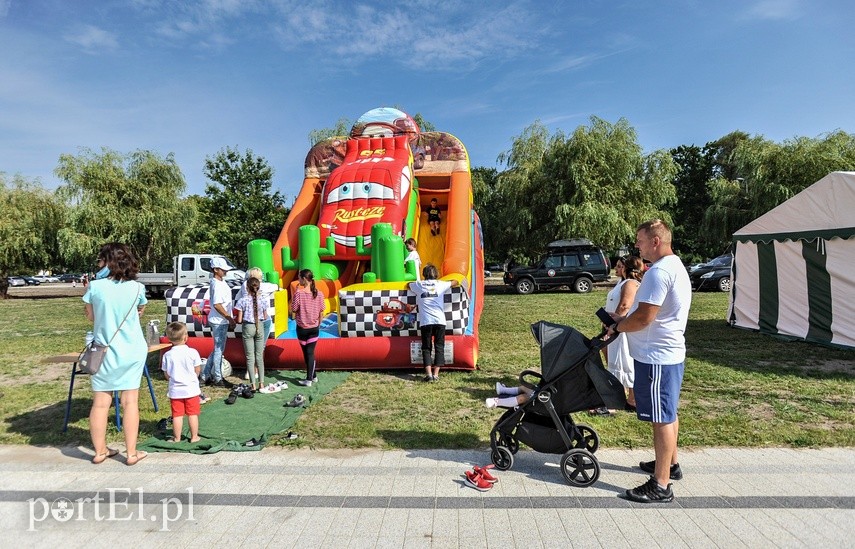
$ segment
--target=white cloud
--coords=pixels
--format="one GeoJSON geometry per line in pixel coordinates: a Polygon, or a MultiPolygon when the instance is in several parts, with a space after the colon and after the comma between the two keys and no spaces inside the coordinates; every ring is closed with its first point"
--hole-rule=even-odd
{"type": "Polygon", "coordinates": [[[88,53],[93,53],[106,51],[112,51],[118,49],[119,43],[116,35],[112,33],[91,25],[84,25],[80,30],[64,35],[64,39],[69,42],[79,46],[88,53]]]}
{"type": "Polygon", "coordinates": [[[391,59],[400,63],[428,68],[456,69],[473,65],[488,56],[498,59],[512,57],[534,46],[528,36],[519,30],[530,20],[528,12],[514,5],[498,10],[488,7],[482,11],[450,4],[442,9],[425,5],[421,7],[414,5],[391,8],[377,8],[367,5],[347,5],[334,9],[315,3],[308,5],[283,5],[274,27],[280,46],[287,50],[294,50],[319,43],[339,61],[346,60],[349,64],[357,63],[362,59],[391,59]]]}
{"type": "Polygon", "coordinates": [[[542,117],[541,122],[547,126],[557,125],[562,122],[570,120],[575,120],[579,119],[586,120],[591,116],[591,112],[575,112],[577,113],[557,114],[549,114],[542,117]]]}
{"type": "Polygon", "coordinates": [[[749,19],[778,20],[790,20],[798,18],[801,15],[800,4],[799,0],[760,0],[749,7],[744,13],[744,18],[749,19]]]}

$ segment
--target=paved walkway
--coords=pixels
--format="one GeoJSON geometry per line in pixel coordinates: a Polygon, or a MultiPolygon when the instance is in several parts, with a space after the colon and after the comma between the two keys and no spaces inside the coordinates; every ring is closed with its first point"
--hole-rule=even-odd
{"type": "Polygon", "coordinates": [[[442,547],[562,547],[852,547],[855,536],[855,449],[792,450],[788,449],[706,449],[681,453],[684,479],[673,484],[677,500],[671,504],[633,504],[617,496],[646,479],[634,466],[651,455],[649,451],[600,449],[596,454],[603,469],[598,483],[588,488],[573,488],[565,482],[558,468],[559,456],[519,451],[512,470],[496,473],[501,481],[484,494],[464,485],[462,473],[476,463],[489,461],[487,451],[293,451],[269,448],[262,451],[199,456],[184,454],[152,454],[135,467],[127,467],[122,459],[111,459],[98,467],[89,463],[89,449],[0,446],[0,529],[3,547],[81,547],[112,545],[154,547],[295,547],[299,548],[442,547]]]}

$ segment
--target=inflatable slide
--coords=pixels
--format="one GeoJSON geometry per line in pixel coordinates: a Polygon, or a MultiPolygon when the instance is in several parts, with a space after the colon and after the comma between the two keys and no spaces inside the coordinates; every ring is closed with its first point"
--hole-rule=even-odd
{"type": "MultiPolygon", "coordinates": [[[[445,365],[459,369],[475,369],[478,357],[478,325],[483,304],[483,244],[479,219],[473,207],[469,163],[465,147],[456,137],[444,132],[421,132],[412,117],[395,108],[378,108],[363,114],[354,124],[349,137],[332,138],[316,144],[306,156],[304,182],[276,243],[257,240],[248,244],[249,267],[259,267],[264,271],[265,287],[271,292],[275,313],[271,337],[264,356],[267,368],[300,369],[305,366],[296,336],[296,325],[288,313],[299,269],[312,269],[318,289],[326,296],[325,315],[315,353],[319,369],[372,369],[422,367],[421,343],[417,323],[416,298],[407,283],[421,276],[413,262],[405,262],[405,239],[415,238],[422,265],[433,263],[443,279],[461,283],[445,296],[446,336],[445,365]],[[441,221],[438,233],[430,229],[427,210],[435,198],[441,221]]],[[[207,287],[179,287],[167,293],[167,321],[179,320],[188,323],[191,337],[188,343],[206,357],[213,346],[204,316],[207,287]]],[[[239,326],[229,334],[225,356],[236,368],[245,366],[239,326]]]]}

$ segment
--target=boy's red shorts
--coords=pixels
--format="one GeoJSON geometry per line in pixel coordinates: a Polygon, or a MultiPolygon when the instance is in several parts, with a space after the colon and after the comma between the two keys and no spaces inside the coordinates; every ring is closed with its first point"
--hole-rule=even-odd
{"type": "Polygon", "coordinates": [[[189,416],[199,415],[201,406],[200,402],[200,398],[197,394],[197,396],[180,399],[171,399],[171,406],[172,418],[186,415],[189,416]]]}

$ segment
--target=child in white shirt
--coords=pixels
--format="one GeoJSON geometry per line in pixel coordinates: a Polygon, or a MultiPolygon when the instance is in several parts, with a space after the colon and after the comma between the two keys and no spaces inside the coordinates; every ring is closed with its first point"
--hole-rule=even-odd
{"type": "Polygon", "coordinates": [[[412,238],[408,238],[405,242],[405,246],[408,252],[409,252],[405,259],[405,266],[408,261],[413,261],[415,264],[416,276],[416,280],[421,280],[421,260],[419,255],[416,249],[417,248],[417,244],[416,240],[412,238]]]}
{"type": "Polygon", "coordinates": [[[181,441],[183,425],[183,417],[187,414],[190,433],[190,442],[194,443],[200,441],[199,431],[200,397],[201,391],[198,377],[201,371],[202,364],[199,352],[185,344],[188,337],[186,326],[180,322],[173,322],[166,327],[166,336],[174,346],[162,356],[162,370],[168,381],[168,397],[170,398],[173,424],[173,434],[172,443],[181,441]]]}

